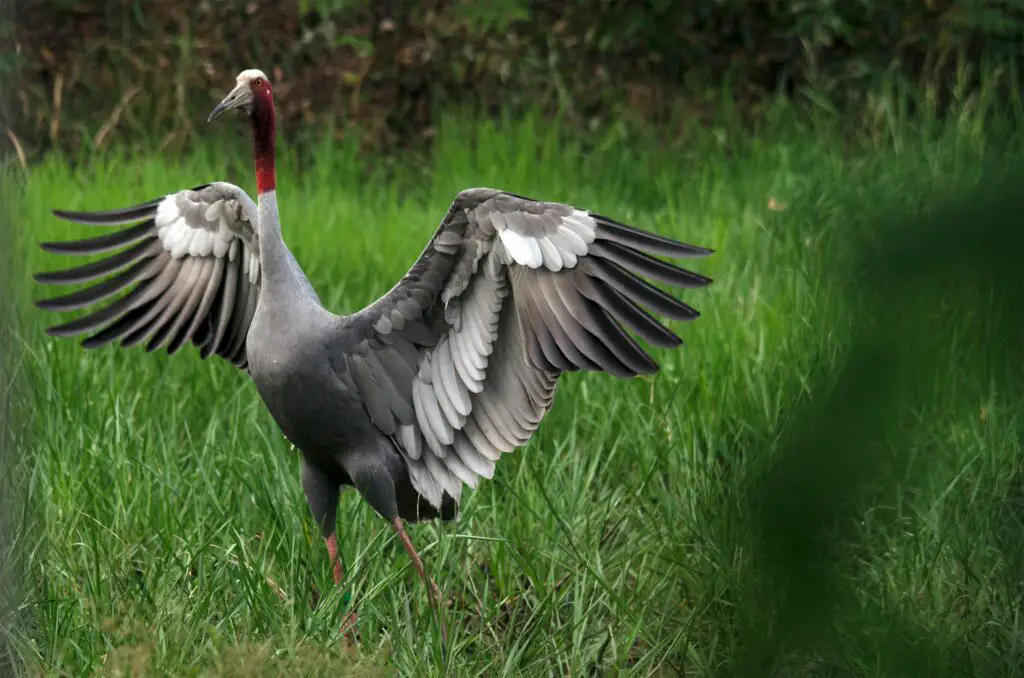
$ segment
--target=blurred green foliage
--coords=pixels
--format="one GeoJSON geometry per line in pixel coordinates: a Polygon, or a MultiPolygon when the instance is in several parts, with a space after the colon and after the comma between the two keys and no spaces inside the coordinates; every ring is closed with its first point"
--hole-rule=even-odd
{"type": "MultiPolygon", "coordinates": [[[[822,657],[824,668],[853,652],[875,660],[843,672],[782,672],[786,675],[960,676],[1019,675],[1024,662],[1017,637],[1004,635],[1006,625],[994,615],[982,626],[960,636],[948,635],[909,614],[924,597],[924,589],[904,591],[907,614],[897,614],[853,575],[866,569],[867,536],[856,532],[869,516],[892,529],[905,522],[913,499],[935,459],[913,460],[915,418],[932,403],[946,398],[962,411],[977,410],[977,390],[955,389],[934,377],[952,358],[958,380],[988,383],[989,397],[1005,398],[1008,429],[1020,441],[1019,411],[1022,356],[1020,318],[1024,308],[1024,282],[1017,253],[1024,242],[1020,221],[1024,200],[1019,188],[1024,165],[1018,155],[1013,162],[981,163],[980,185],[933,198],[926,214],[911,215],[884,204],[893,214],[879,217],[870,231],[845,240],[845,266],[834,266],[832,274],[859,316],[839,370],[819,373],[808,388],[812,396],[794,410],[779,436],[784,445],[772,454],[752,446],[746,453],[767,459],[762,472],[753,475],[744,496],[756,535],[747,546],[760,580],[746,623],[747,640],[736,659],[737,675],[773,675],[788,654],[822,657]],[[952,328],[966,320],[982,351],[971,351],[952,328]]],[[[1024,546],[1019,537],[1024,518],[1020,453],[1015,450],[981,492],[956,489],[965,494],[969,512],[950,519],[948,548],[958,553],[964,583],[987,579],[982,591],[994,599],[1005,596],[1020,605],[1024,546]],[[986,556],[995,551],[1004,561],[981,574],[986,556]]],[[[982,597],[965,595],[945,613],[964,619],[968,607],[982,597]]],[[[942,425],[932,419],[925,426],[935,431],[942,425]]],[[[992,415],[983,408],[979,415],[983,423],[992,415]]],[[[999,444],[989,439],[985,445],[997,450],[999,444]]],[[[964,470],[976,460],[964,458],[964,470]]],[[[955,480],[943,492],[954,491],[955,480]]]]}
{"type": "Polygon", "coordinates": [[[809,100],[829,112],[879,106],[877,91],[897,84],[928,92],[927,103],[939,112],[976,94],[982,70],[1006,92],[1013,91],[1024,40],[1024,0],[717,0],[628,2],[624,0],[390,0],[304,0],[288,3],[254,0],[184,3],[167,0],[24,0],[16,4],[15,52],[0,48],[0,68],[17,63],[23,76],[16,90],[13,128],[26,149],[87,150],[106,145],[115,137],[154,139],[163,148],[182,145],[211,103],[243,67],[262,67],[276,82],[282,122],[290,139],[301,142],[319,138],[325,125],[360,136],[371,147],[414,144],[431,139],[438,111],[459,106],[489,112],[547,107],[592,130],[628,115],[677,129],[694,120],[713,120],[724,98],[737,104],[748,118],[757,119],[768,97],[780,91],[809,100]]]}

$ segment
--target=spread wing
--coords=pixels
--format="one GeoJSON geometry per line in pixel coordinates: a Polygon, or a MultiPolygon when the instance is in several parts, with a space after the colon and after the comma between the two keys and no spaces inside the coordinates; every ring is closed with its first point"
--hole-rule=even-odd
{"type": "Polygon", "coordinates": [[[257,235],[257,205],[240,187],[219,181],[170,194],[137,206],[102,212],[73,212],[53,210],[56,217],[79,223],[106,226],[130,226],[83,240],[41,243],[43,250],[64,255],[105,255],[99,259],[78,267],[35,275],[37,282],[50,285],[91,284],[65,295],[36,302],[38,308],[62,312],[76,311],[98,303],[99,308],[84,316],[46,330],[53,336],[89,335],[81,344],[90,349],[116,341],[126,347],[144,342],[148,352],[165,346],[171,355],[190,339],[200,349],[203,359],[214,353],[243,369],[247,368],[246,338],[260,290],[259,249],[257,235]]]}
{"type": "Polygon", "coordinates": [[[652,257],[702,257],[712,252],[633,228],[591,212],[489,189],[472,189],[458,194],[435,234],[413,267],[392,290],[361,312],[343,319],[338,355],[379,431],[391,437],[407,462],[414,489],[438,509],[445,493],[458,502],[463,482],[474,488],[481,477],[491,478],[499,456],[527,443],[551,406],[560,373],[579,370],[604,371],[622,378],[654,373],[659,367],[628,332],[658,347],[677,347],[682,341],[643,308],[677,321],[697,318],[698,312],[641,278],[685,288],[706,287],[712,280],[652,257]]]}

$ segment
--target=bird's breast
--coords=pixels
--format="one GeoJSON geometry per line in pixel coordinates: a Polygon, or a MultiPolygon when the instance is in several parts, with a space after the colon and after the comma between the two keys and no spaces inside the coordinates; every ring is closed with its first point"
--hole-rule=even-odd
{"type": "Polygon", "coordinates": [[[256,343],[249,351],[250,373],[256,388],[274,420],[291,443],[307,454],[340,453],[355,444],[356,427],[352,423],[359,421],[360,412],[350,393],[331,369],[326,357],[315,353],[314,345],[288,349],[258,350],[267,346],[256,343]]]}

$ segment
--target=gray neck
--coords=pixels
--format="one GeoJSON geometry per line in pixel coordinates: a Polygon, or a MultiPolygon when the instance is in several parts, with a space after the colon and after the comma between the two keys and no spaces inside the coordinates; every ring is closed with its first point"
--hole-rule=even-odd
{"type": "Polygon", "coordinates": [[[294,301],[305,297],[318,302],[317,296],[293,255],[283,240],[275,189],[258,194],[259,244],[259,252],[262,281],[260,299],[280,299],[284,301],[294,301]]]}

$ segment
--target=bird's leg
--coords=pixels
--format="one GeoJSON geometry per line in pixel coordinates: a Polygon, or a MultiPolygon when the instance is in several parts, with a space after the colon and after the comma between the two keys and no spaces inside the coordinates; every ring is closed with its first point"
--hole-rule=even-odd
{"type": "Polygon", "coordinates": [[[435,582],[426,572],[422,560],[407,533],[400,517],[395,517],[392,521],[392,525],[399,537],[412,562],[414,567],[427,586],[429,597],[440,622],[441,632],[443,641],[447,643],[446,626],[440,604],[441,598],[439,590],[435,582]]]}
{"type": "MultiPolygon", "coordinates": [[[[336,587],[343,583],[343,572],[340,561],[336,532],[336,510],[339,490],[336,480],[303,457],[301,468],[301,479],[303,488],[310,510],[319,527],[330,558],[334,583],[336,587]]],[[[355,642],[356,623],[357,617],[352,609],[348,610],[340,631],[348,640],[355,642]]],[[[344,604],[349,605],[348,595],[344,604]]]]}
{"type": "Polygon", "coordinates": [[[333,577],[335,585],[341,585],[343,580],[343,573],[337,543],[336,534],[332,534],[328,537],[324,539],[332,565],[333,577]]]}
{"type": "MultiPolygon", "coordinates": [[[[337,542],[336,534],[332,533],[324,539],[331,562],[334,583],[336,587],[342,585],[344,579],[337,542]]],[[[358,618],[354,610],[349,610],[340,629],[341,633],[345,638],[353,643],[357,642],[356,638],[358,618]]],[[[345,602],[347,606],[350,601],[346,599],[345,602]]]]}
{"type": "Polygon", "coordinates": [[[343,459],[347,473],[362,496],[374,509],[380,515],[390,522],[397,533],[415,568],[428,587],[428,595],[438,619],[444,644],[447,645],[446,627],[440,604],[440,593],[436,585],[426,572],[421,559],[406,531],[398,509],[394,477],[396,472],[387,464],[392,463],[399,465],[398,472],[405,473],[404,465],[394,448],[380,447],[389,441],[385,439],[378,439],[366,447],[350,451],[343,459]]]}

